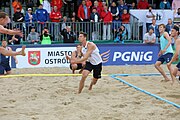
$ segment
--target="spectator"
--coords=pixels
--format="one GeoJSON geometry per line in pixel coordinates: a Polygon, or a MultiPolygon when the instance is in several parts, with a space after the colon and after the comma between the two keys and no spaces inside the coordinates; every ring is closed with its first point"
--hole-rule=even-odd
{"type": "Polygon", "coordinates": [[[36,11],[36,17],[38,24],[38,31],[39,33],[42,29],[43,28],[44,28],[46,22],[48,22],[49,18],[49,16],[47,10],[43,9],[43,5],[41,4],[40,4],[38,9],[36,11]]]}
{"type": "Polygon", "coordinates": [[[63,37],[63,43],[74,43],[76,38],[76,36],[74,32],[72,31],[71,30],[71,26],[67,26],[65,31],[62,33],[63,37]]]}
{"type": "Polygon", "coordinates": [[[119,20],[119,16],[117,16],[116,15],[115,20],[113,20],[112,24],[112,28],[113,38],[116,37],[115,35],[120,27],[121,25],[121,21],[119,20]]]}
{"type": "Polygon", "coordinates": [[[137,9],[135,2],[132,2],[132,3],[129,8],[129,10],[132,9],[137,9]]]}
{"type": "Polygon", "coordinates": [[[58,39],[59,35],[60,27],[60,23],[59,25],[60,20],[62,17],[61,13],[57,10],[57,6],[54,6],[54,7],[50,15],[51,22],[54,22],[52,23],[51,24],[51,32],[55,38],[56,39],[58,39]]]}
{"type": "Polygon", "coordinates": [[[156,35],[155,35],[153,30],[155,29],[152,27],[150,27],[148,33],[145,34],[143,39],[145,44],[155,44],[156,40],[156,35]]]}
{"type": "Polygon", "coordinates": [[[156,15],[156,13],[152,11],[152,7],[150,6],[149,5],[149,10],[146,14],[146,26],[147,32],[149,27],[152,23],[152,19],[155,19],[156,15]]]}
{"type": "MultiPolygon", "coordinates": [[[[13,45],[15,45],[20,44],[22,37],[18,35],[8,35],[8,44],[13,45]]],[[[14,27],[13,27],[13,31],[14,29],[15,31],[20,29],[17,27],[18,28],[14,27]]]]}
{"type": "Polygon", "coordinates": [[[86,1],[84,0],[82,0],[82,3],[79,7],[78,12],[78,16],[81,22],[83,22],[81,25],[82,30],[81,28],[81,30],[88,33],[89,35],[90,29],[89,30],[90,26],[89,27],[90,24],[84,22],[89,22],[90,14],[91,13],[90,8],[86,5],[86,1]]]}
{"type": "Polygon", "coordinates": [[[19,8],[21,12],[22,8],[22,6],[20,2],[18,1],[20,0],[14,0],[14,2],[12,2],[12,6],[14,10],[14,13],[16,13],[17,8],[19,8]]]}
{"type": "Polygon", "coordinates": [[[79,24],[75,23],[77,22],[75,17],[72,17],[71,20],[71,27],[72,25],[71,30],[77,35],[78,35],[80,30],[79,26],[80,28],[79,24]]]}
{"type": "Polygon", "coordinates": [[[118,7],[119,11],[119,15],[120,17],[119,17],[121,21],[121,16],[122,16],[123,12],[124,9],[128,10],[128,6],[125,4],[123,0],[120,0],[119,3],[118,7]]]}
{"type": "Polygon", "coordinates": [[[60,20],[62,17],[61,13],[58,11],[57,6],[54,6],[53,9],[50,14],[50,18],[51,22],[60,22],[60,20]]]}
{"type": "Polygon", "coordinates": [[[34,26],[34,25],[36,21],[36,16],[33,12],[32,14],[32,8],[28,8],[28,11],[27,11],[25,16],[26,28],[28,32],[30,31],[32,26],[34,26]]]}
{"type": "Polygon", "coordinates": [[[78,16],[81,21],[85,22],[89,21],[90,13],[90,8],[86,6],[86,4],[85,0],[82,0],[82,3],[79,7],[78,12],[78,16]]]}
{"type": "Polygon", "coordinates": [[[91,0],[84,0],[86,1],[86,5],[89,9],[92,5],[92,4],[91,0]]]}
{"type": "Polygon", "coordinates": [[[102,5],[100,8],[99,3],[98,1],[94,1],[94,5],[93,8],[96,8],[99,15],[100,15],[102,10],[102,5]]]}
{"type": "Polygon", "coordinates": [[[121,17],[122,21],[123,27],[124,25],[128,33],[128,40],[132,39],[131,38],[131,34],[130,21],[130,15],[127,11],[126,9],[123,10],[122,19],[121,17]]]}
{"type": "Polygon", "coordinates": [[[96,0],[98,1],[98,5],[101,9],[102,11],[103,7],[103,0],[96,0]]]}
{"type": "Polygon", "coordinates": [[[176,13],[176,9],[175,11],[174,18],[180,18],[180,9],[179,7],[176,13]]]}
{"type": "Polygon", "coordinates": [[[23,12],[22,14],[20,8],[17,8],[16,11],[13,16],[13,21],[16,22],[17,22],[17,27],[21,29],[19,30],[23,30],[23,25],[24,17],[23,12]]]}
{"type": "Polygon", "coordinates": [[[167,0],[162,0],[160,3],[160,9],[171,9],[171,6],[169,1],[167,0]]]}
{"type": "Polygon", "coordinates": [[[180,0],[173,0],[172,4],[172,8],[173,10],[177,10],[180,6],[180,0]]]}
{"type": "Polygon", "coordinates": [[[113,19],[114,21],[115,17],[119,15],[119,11],[118,7],[117,7],[115,2],[112,2],[111,6],[109,8],[109,12],[110,10],[112,17],[113,15],[113,19]]]}
{"type": "Polygon", "coordinates": [[[43,9],[45,9],[50,15],[51,11],[51,6],[48,0],[44,0],[42,4],[43,4],[43,9]]]}
{"type": "Polygon", "coordinates": [[[51,0],[51,5],[54,9],[54,6],[57,6],[57,11],[59,11],[60,12],[63,5],[63,0],[51,0]]]}
{"type": "Polygon", "coordinates": [[[101,16],[103,21],[103,40],[110,40],[110,38],[111,24],[113,19],[110,10],[109,12],[107,6],[104,6],[104,10],[101,12],[101,16]]]}
{"type": "Polygon", "coordinates": [[[28,35],[27,40],[30,44],[38,44],[38,43],[40,40],[39,34],[36,32],[35,31],[35,27],[33,27],[32,26],[31,31],[28,35]]]}
{"type": "Polygon", "coordinates": [[[116,37],[114,41],[115,42],[119,42],[124,43],[124,40],[128,39],[127,38],[127,32],[125,26],[121,25],[119,29],[118,29],[116,33],[116,37]]]}
{"type": "Polygon", "coordinates": [[[79,19],[75,12],[72,13],[72,18],[75,18],[75,21],[78,22],[79,20],[79,19]]]}
{"type": "Polygon", "coordinates": [[[48,28],[46,27],[44,27],[44,31],[43,29],[41,36],[40,37],[41,44],[51,44],[53,39],[52,35],[50,34],[48,28]]]}
{"type": "Polygon", "coordinates": [[[166,26],[166,32],[170,33],[168,34],[171,35],[171,30],[173,27],[174,26],[171,18],[170,19],[169,17],[168,22],[166,26]]]}
{"type": "Polygon", "coordinates": [[[158,38],[160,37],[159,28],[157,24],[156,23],[156,19],[152,19],[152,23],[149,27],[148,29],[151,28],[153,28],[153,30],[156,36],[156,43],[158,43],[158,38]]]}
{"type": "Polygon", "coordinates": [[[145,0],[140,0],[137,6],[138,9],[147,9],[149,6],[148,2],[145,0]]]}
{"type": "Polygon", "coordinates": [[[62,31],[66,30],[67,24],[67,17],[65,16],[64,15],[63,20],[61,28],[61,32],[62,31]]]}
{"type": "Polygon", "coordinates": [[[63,0],[64,4],[64,11],[63,16],[67,16],[66,13],[67,13],[66,9],[68,8],[68,12],[69,16],[68,14],[69,18],[73,17],[71,16],[72,12],[72,9],[71,11],[72,7],[71,8],[72,4],[72,1],[74,0],[63,0]]]}
{"type": "Polygon", "coordinates": [[[92,40],[98,40],[98,39],[97,35],[98,37],[99,23],[98,23],[100,20],[100,16],[98,12],[97,13],[97,8],[93,7],[92,12],[90,16],[90,21],[92,24],[91,23],[92,27],[92,32],[93,30],[92,35],[92,40]]]}

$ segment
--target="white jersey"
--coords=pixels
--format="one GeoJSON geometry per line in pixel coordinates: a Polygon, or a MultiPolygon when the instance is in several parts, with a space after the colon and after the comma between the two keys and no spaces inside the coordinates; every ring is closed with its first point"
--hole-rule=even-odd
{"type": "MultiPolygon", "coordinates": [[[[102,63],[102,59],[100,55],[99,50],[97,47],[96,45],[96,47],[88,58],[87,62],[88,61],[89,62],[93,65],[99,65],[97,64],[102,63]]],[[[87,46],[89,42],[87,41],[86,45],[84,45],[86,46],[82,48],[82,53],[85,54],[86,54],[87,50],[87,46]]]]}

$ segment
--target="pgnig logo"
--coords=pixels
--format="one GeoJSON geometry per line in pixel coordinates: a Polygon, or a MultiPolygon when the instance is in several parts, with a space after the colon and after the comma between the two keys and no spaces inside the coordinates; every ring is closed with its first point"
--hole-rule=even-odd
{"type": "Polygon", "coordinates": [[[120,52],[114,52],[113,59],[113,61],[117,61],[118,59],[118,62],[120,58],[121,60],[126,62],[131,61],[148,61],[146,62],[151,61],[152,61],[152,56],[153,52],[151,51],[144,52],[140,51],[136,51],[138,52],[122,52],[124,53],[120,52]]]}
{"type": "Polygon", "coordinates": [[[103,63],[109,62],[108,61],[110,56],[110,50],[109,50],[105,52],[104,51],[101,55],[101,59],[102,57],[103,63]]]}

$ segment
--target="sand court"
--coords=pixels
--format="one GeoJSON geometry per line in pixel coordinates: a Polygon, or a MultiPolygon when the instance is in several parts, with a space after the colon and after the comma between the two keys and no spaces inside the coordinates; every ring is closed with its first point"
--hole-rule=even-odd
{"type": "MultiPolygon", "coordinates": [[[[31,76],[27,77],[0,78],[0,120],[147,120],[164,119],[179,120],[180,116],[180,110],[172,105],[154,98],[136,90],[114,79],[109,76],[103,76],[94,87],[92,91],[89,91],[88,88],[91,81],[91,76],[88,77],[86,81],[85,86],[81,94],[76,94],[78,90],[78,87],[81,76],[67,76],[45,77],[31,76]]],[[[134,76],[128,77],[119,77],[134,85],[139,87],[150,92],[175,103],[180,104],[180,86],[177,82],[173,87],[167,82],[161,82],[162,78],[161,76],[134,76]]],[[[146,66],[113,66],[103,67],[103,74],[129,74],[152,73],[157,73],[152,64],[146,66]]],[[[68,68],[36,68],[32,69],[13,69],[13,74],[68,74],[72,72],[68,68]]]]}

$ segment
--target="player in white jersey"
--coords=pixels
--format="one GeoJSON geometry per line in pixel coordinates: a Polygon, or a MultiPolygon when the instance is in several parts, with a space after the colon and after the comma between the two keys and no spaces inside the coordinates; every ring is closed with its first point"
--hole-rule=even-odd
{"type": "Polygon", "coordinates": [[[102,59],[100,55],[98,47],[92,42],[87,41],[87,34],[83,32],[80,32],[79,37],[79,39],[78,37],[80,43],[82,44],[83,48],[82,47],[83,58],[76,60],[71,60],[71,64],[77,63],[81,63],[85,61],[86,61],[86,65],[83,71],[82,72],[82,76],[81,80],[79,84],[79,89],[78,93],[82,93],[81,92],[84,87],[84,83],[87,77],[93,69],[93,77],[91,83],[89,87],[89,90],[91,90],[93,85],[95,85],[96,84],[98,79],[101,78],[102,64],[102,59]]]}
{"type": "MultiPolygon", "coordinates": [[[[167,67],[171,67],[171,64],[175,61],[180,60],[180,37],[178,36],[179,34],[179,27],[176,25],[175,24],[171,31],[171,37],[174,38],[175,42],[175,52],[171,60],[167,65],[169,66],[167,67]]],[[[169,69],[171,70],[170,73],[173,74],[174,78],[172,78],[172,84],[173,84],[175,80],[174,80],[177,74],[178,75],[180,76],[179,72],[180,74],[180,62],[179,62],[174,69],[169,69]]],[[[179,80],[180,82],[180,78],[179,76],[179,80]]]]}

